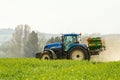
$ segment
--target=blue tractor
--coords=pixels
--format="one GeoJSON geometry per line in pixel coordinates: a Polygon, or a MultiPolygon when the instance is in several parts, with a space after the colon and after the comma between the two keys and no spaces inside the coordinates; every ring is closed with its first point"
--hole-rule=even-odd
{"type": "Polygon", "coordinates": [[[39,52],[36,54],[36,58],[39,58],[43,60],[58,59],[65,59],[80,60],[88,60],[90,59],[90,55],[89,50],[87,46],[87,45],[81,43],[80,44],[78,40],[81,35],[82,34],[64,34],[63,33],[61,42],[48,44],[45,46],[43,52],[39,52]]]}

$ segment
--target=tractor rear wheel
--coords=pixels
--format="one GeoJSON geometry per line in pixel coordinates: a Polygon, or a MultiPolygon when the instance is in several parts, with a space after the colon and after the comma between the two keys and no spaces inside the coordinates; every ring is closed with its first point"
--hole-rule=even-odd
{"type": "Polygon", "coordinates": [[[76,47],[72,48],[69,52],[69,58],[73,60],[89,60],[90,59],[90,55],[89,55],[88,51],[81,47],[76,47]]]}
{"type": "Polygon", "coordinates": [[[52,54],[51,56],[50,52],[46,51],[45,50],[42,54],[40,59],[43,60],[51,60],[52,58],[52,54]]]}

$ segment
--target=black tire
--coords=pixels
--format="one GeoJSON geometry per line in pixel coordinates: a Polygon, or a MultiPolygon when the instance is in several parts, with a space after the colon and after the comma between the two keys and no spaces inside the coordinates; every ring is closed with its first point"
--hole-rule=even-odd
{"type": "Polygon", "coordinates": [[[36,53],[36,58],[40,59],[41,53],[36,53]]]}
{"type": "Polygon", "coordinates": [[[90,60],[90,55],[87,50],[84,49],[84,48],[77,46],[79,47],[74,47],[68,52],[69,54],[69,59],[76,60],[90,60]]]}
{"type": "Polygon", "coordinates": [[[43,60],[51,60],[52,58],[52,54],[51,56],[50,52],[46,51],[44,51],[41,56],[40,59],[43,60]]]}

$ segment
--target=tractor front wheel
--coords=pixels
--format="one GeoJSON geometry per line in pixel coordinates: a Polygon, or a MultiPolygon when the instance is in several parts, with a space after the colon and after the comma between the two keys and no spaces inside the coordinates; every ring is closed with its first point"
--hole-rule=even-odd
{"type": "Polygon", "coordinates": [[[41,56],[41,60],[51,60],[52,59],[52,55],[47,51],[44,51],[41,56]]]}

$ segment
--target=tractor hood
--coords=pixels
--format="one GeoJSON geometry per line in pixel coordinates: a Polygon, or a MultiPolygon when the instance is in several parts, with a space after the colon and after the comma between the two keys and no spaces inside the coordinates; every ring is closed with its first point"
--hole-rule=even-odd
{"type": "Polygon", "coordinates": [[[58,48],[62,48],[62,42],[59,42],[55,43],[48,44],[44,47],[44,51],[46,49],[58,48]]]}

